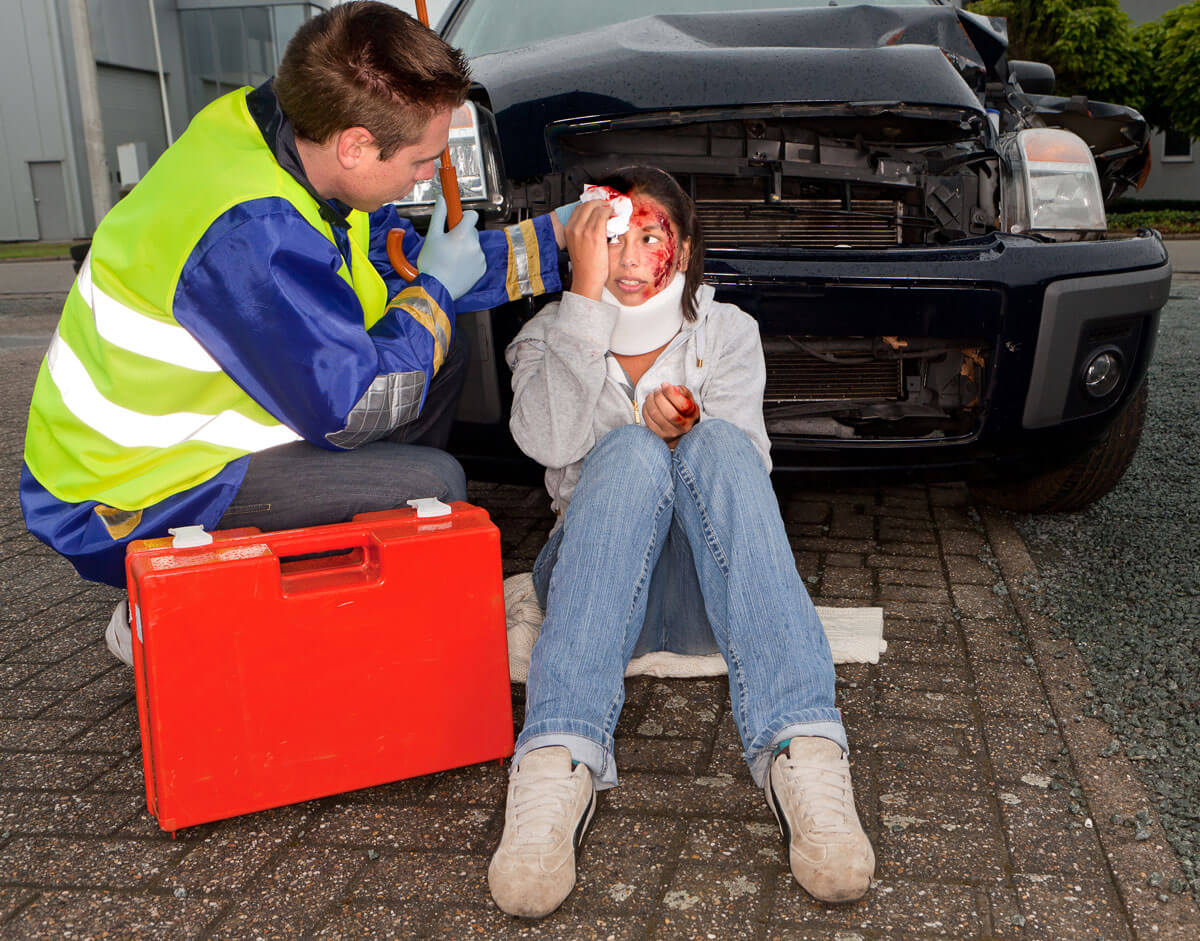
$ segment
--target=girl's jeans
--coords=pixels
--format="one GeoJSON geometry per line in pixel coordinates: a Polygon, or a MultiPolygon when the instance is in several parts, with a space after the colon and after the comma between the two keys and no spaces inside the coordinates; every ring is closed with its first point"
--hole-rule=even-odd
{"type": "Polygon", "coordinates": [[[644,425],[626,425],[607,434],[589,453],[562,524],[539,555],[532,577],[547,615],[532,653],[527,684],[525,724],[516,744],[514,766],[529,750],[549,745],[566,745],[575,760],[589,765],[598,789],[617,784],[612,735],[624,700],[624,671],[633,654],[665,649],[688,654],[720,651],[728,666],[733,715],[754,781],[762,786],[775,745],[793,736],[823,736],[847,748],[839,711],[834,707],[834,671],[829,645],[797,570],[768,474],[749,437],[729,423],[707,418],[682,437],[674,451],[644,425]]]}

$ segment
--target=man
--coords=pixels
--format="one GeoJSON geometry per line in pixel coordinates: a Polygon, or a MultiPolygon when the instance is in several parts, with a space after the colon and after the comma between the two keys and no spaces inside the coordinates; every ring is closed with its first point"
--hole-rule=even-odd
{"type": "MultiPolygon", "coordinates": [[[[558,289],[557,250],[562,230],[553,213],[502,231],[476,232],[473,211],[447,234],[441,204],[423,241],[389,204],[432,175],[447,141],[451,112],[465,100],[470,77],[463,55],[409,16],[381,2],[351,2],[305,23],[287,47],[276,78],[255,89],[244,88],[214,101],[99,225],[39,374],[31,405],[20,499],[29,530],[68,558],[85,578],[123,586],[125,544],[194,523],[209,529],[248,525],[270,530],[343,521],[360,512],[391,508],[417,497],[465,499],[464,471],[444,450],[467,364],[466,340],[454,330],[456,311],[483,309],[526,294],[558,289]],[[404,251],[421,273],[407,286],[386,262],[386,232],[404,228],[404,251]]],[[[131,663],[128,615],[122,604],[108,627],[109,649],[131,663]]]]}

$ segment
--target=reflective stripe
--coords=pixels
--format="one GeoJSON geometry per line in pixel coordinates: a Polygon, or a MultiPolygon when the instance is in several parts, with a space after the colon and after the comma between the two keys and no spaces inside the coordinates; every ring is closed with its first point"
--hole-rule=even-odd
{"type": "Polygon", "coordinates": [[[509,248],[509,262],[506,283],[510,300],[515,300],[527,294],[530,288],[528,274],[528,259],[523,237],[519,225],[505,227],[505,233],[509,248]]]}
{"type": "Polygon", "coordinates": [[[418,418],[425,385],[425,373],[420,370],[406,372],[377,376],[352,410],[343,429],[325,436],[330,443],[343,448],[352,449],[387,435],[397,428],[418,418]]]}
{"type": "Polygon", "coordinates": [[[452,330],[449,319],[442,309],[420,288],[413,287],[405,289],[389,304],[389,308],[398,308],[407,313],[433,336],[434,344],[433,373],[437,372],[445,358],[452,330]]]}
{"type": "Polygon", "coordinates": [[[110,344],[139,355],[196,371],[207,372],[220,372],[221,368],[216,362],[185,329],[142,314],[111,297],[94,285],[90,276],[90,252],[78,273],[77,284],[81,297],[92,311],[97,333],[110,344]]]}
{"type": "Polygon", "coordinates": [[[540,250],[536,226],[532,220],[525,220],[517,224],[506,227],[505,233],[509,249],[509,260],[506,278],[506,286],[510,300],[515,300],[521,297],[543,293],[545,289],[540,270],[540,250]]]}
{"type": "Polygon", "coordinates": [[[541,277],[540,256],[540,248],[537,231],[534,221],[530,219],[519,223],[519,227],[527,258],[527,268],[531,294],[540,295],[546,291],[541,277]]]}
{"type": "Polygon", "coordinates": [[[122,447],[147,447],[166,448],[188,440],[203,442],[247,452],[255,452],[301,439],[299,435],[283,425],[262,425],[236,412],[226,410],[215,415],[179,412],[158,416],[139,413],[112,402],[100,393],[83,364],[56,331],[46,355],[47,368],[66,406],[81,422],[122,447]]]}

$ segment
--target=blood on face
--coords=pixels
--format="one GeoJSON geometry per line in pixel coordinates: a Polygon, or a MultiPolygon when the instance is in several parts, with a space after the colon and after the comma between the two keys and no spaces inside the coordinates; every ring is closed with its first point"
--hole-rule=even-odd
{"type": "Polygon", "coordinates": [[[654,245],[646,246],[646,252],[650,255],[654,292],[649,292],[647,296],[652,296],[662,290],[674,275],[677,249],[677,241],[670,218],[662,206],[652,198],[636,194],[632,196],[633,210],[630,222],[630,229],[643,229],[654,226],[660,228],[663,234],[662,240],[654,245]]]}

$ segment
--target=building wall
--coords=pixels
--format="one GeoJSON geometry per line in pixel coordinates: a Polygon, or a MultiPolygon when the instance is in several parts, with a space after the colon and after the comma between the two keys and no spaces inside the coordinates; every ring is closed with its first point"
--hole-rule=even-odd
{"type": "MultiPolygon", "coordinates": [[[[0,31],[0,240],[66,239],[87,237],[95,227],[69,12],[69,0],[4,0],[5,28],[0,31]]],[[[93,54],[95,58],[109,182],[114,201],[120,193],[118,146],[126,142],[144,144],[143,172],[185,128],[188,120],[206,102],[189,98],[188,64],[184,46],[184,18],[202,15],[230,16],[229,7],[250,8],[297,4],[284,12],[304,11],[302,15],[271,14],[274,29],[293,28],[314,11],[331,6],[334,0],[153,0],[168,102],[164,113],[148,0],[87,0],[93,54]]],[[[244,70],[232,87],[261,78],[275,69],[273,60],[260,68],[244,70]]],[[[276,60],[290,33],[268,46],[276,60]]]]}
{"type": "Polygon", "coordinates": [[[65,235],[82,231],[81,210],[75,176],[75,155],[68,118],[68,91],[59,50],[60,32],[56,7],[41,0],[10,0],[0,38],[0,239],[34,239],[39,237],[38,213],[31,164],[37,164],[41,199],[54,198],[44,187],[52,178],[61,181],[62,199],[68,218],[65,235]]]}

